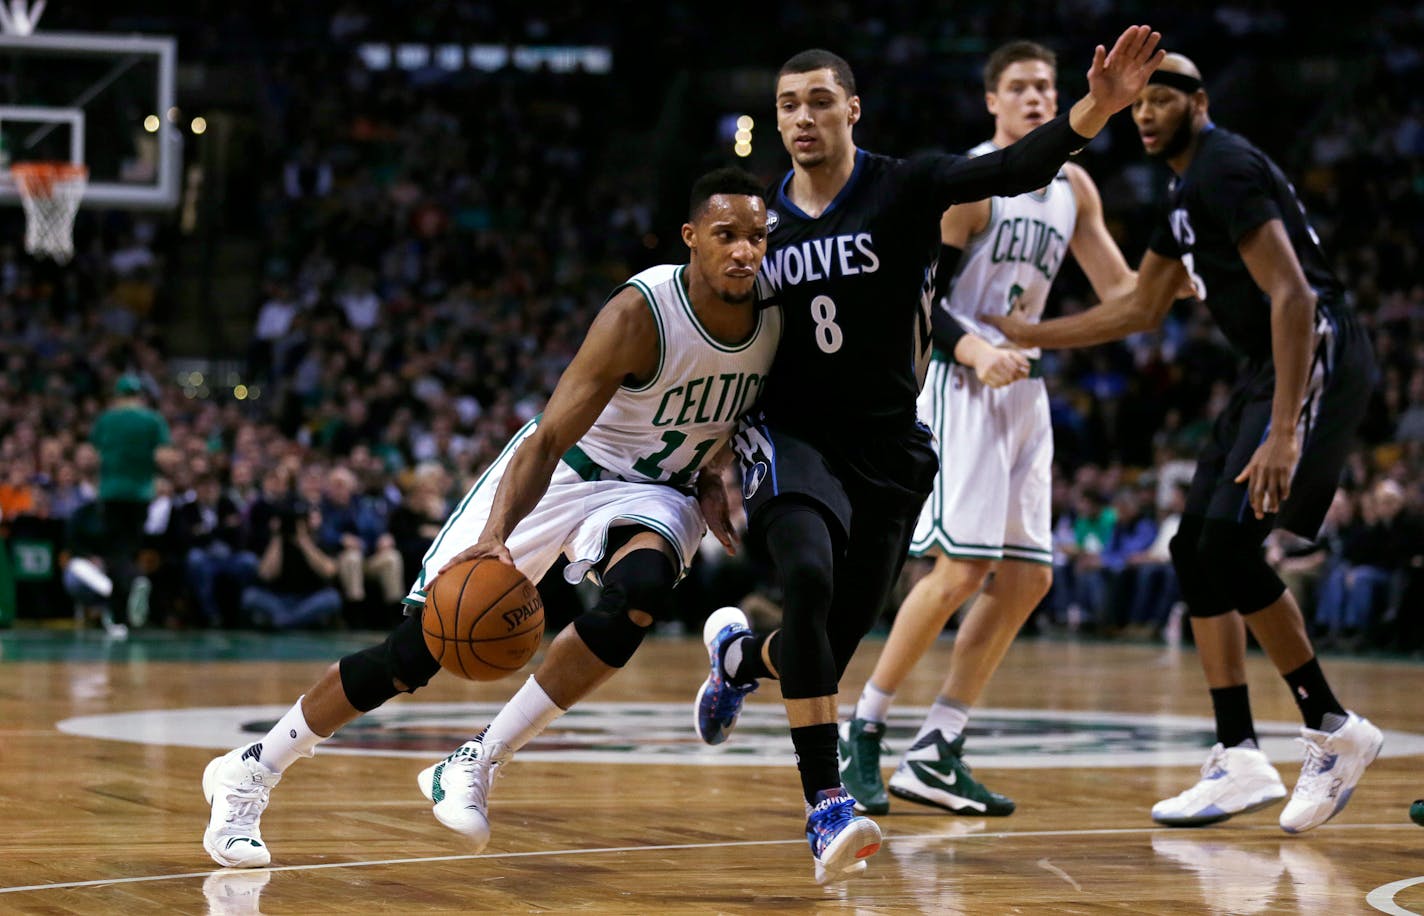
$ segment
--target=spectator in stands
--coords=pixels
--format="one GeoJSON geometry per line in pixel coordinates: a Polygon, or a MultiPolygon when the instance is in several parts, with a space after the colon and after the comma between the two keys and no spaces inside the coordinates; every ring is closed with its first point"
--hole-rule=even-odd
{"type": "Polygon", "coordinates": [[[332,585],[337,573],[337,559],[323,552],[312,536],[323,524],[320,509],[299,499],[288,501],[269,523],[271,536],[259,562],[256,582],[243,590],[241,602],[242,610],[252,625],[260,629],[286,630],[327,625],[339,621],[342,607],[341,593],[332,585]]]}
{"type": "Polygon", "coordinates": [[[1385,478],[1377,483],[1362,499],[1361,512],[1363,523],[1342,545],[1342,562],[1334,569],[1322,592],[1318,613],[1320,619],[1327,627],[1330,638],[1347,648],[1359,648],[1393,605],[1404,583],[1396,578],[1407,571],[1413,558],[1421,550],[1419,525],[1412,513],[1405,513],[1405,490],[1393,479],[1385,478]]]}
{"type": "Polygon", "coordinates": [[[186,579],[193,601],[197,624],[209,627],[220,627],[225,620],[220,595],[238,594],[255,579],[258,565],[255,555],[241,551],[242,517],[235,503],[222,492],[221,484],[214,475],[209,474],[197,479],[193,496],[178,505],[169,523],[169,537],[186,550],[185,563],[186,579]]]}
{"type": "Polygon", "coordinates": [[[342,465],[337,465],[327,474],[320,504],[322,523],[315,533],[316,541],[323,551],[337,557],[338,567],[337,579],[344,598],[353,609],[352,620],[360,619],[359,610],[366,604],[368,580],[379,587],[381,606],[388,607],[399,602],[405,595],[409,583],[405,581],[403,563],[392,536],[387,530],[388,514],[384,501],[357,492],[358,482],[354,472],[342,465]]]}
{"type": "MultiPolygon", "coordinates": [[[[1166,628],[1174,609],[1180,602],[1180,594],[1170,556],[1169,545],[1179,526],[1189,484],[1177,482],[1168,491],[1168,499],[1157,506],[1156,536],[1146,548],[1128,556],[1127,564],[1134,572],[1131,590],[1128,596],[1128,618],[1127,635],[1145,639],[1157,635],[1167,636],[1166,628]]],[[[1178,609],[1178,625],[1185,606],[1178,609]]]]}

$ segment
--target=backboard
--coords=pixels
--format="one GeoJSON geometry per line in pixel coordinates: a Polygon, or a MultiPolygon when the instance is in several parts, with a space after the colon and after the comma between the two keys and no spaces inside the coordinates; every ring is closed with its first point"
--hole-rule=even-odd
{"type": "Polygon", "coordinates": [[[8,168],[15,163],[32,160],[58,160],[87,165],[90,171],[84,206],[154,209],[175,207],[178,198],[183,128],[175,102],[176,41],[170,37],[141,35],[41,31],[29,35],[0,34],[0,203],[18,203],[19,197],[8,168]]]}

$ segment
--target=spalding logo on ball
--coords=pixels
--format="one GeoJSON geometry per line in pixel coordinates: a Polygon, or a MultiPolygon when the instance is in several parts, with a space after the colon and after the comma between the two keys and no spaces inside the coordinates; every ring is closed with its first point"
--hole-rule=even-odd
{"type": "Polygon", "coordinates": [[[495,681],[519,670],[532,658],[541,644],[544,628],[543,600],[533,583],[515,567],[491,558],[479,558],[460,563],[439,575],[429,593],[422,613],[422,627],[427,647],[444,669],[467,680],[495,681]]]}

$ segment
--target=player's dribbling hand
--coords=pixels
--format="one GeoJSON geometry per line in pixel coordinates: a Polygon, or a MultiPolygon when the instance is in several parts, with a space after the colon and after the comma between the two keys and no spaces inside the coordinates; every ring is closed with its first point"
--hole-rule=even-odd
{"type": "Polygon", "coordinates": [[[492,558],[511,566],[515,565],[510,552],[504,542],[498,538],[486,536],[460,552],[444,564],[437,575],[464,561],[479,558],[492,558]]]}
{"type": "Polygon", "coordinates": [[[1235,482],[1247,484],[1249,501],[1256,518],[1261,520],[1265,515],[1279,512],[1284,501],[1289,498],[1292,478],[1299,456],[1299,446],[1294,435],[1280,435],[1274,429],[1259,446],[1242,472],[1235,478],[1235,482]]]}
{"type": "Polygon", "coordinates": [[[1105,51],[1102,45],[1097,46],[1087,75],[1090,96],[1109,111],[1116,111],[1132,103],[1146,84],[1148,78],[1163,60],[1166,52],[1157,48],[1161,35],[1149,26],[1141,25],[1128,27],[1118,38],[1110,51],[1105,51]]]}

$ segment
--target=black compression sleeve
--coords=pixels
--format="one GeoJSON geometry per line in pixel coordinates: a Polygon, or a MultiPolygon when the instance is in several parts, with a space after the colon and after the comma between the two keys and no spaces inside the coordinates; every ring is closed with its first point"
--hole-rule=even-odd
{"type": "Polygon", "coordinates": [[[936,301],[931,311],[931,329],[934,346],[945,354],[950,360],[955,360],[955,348],[960,340],[970,332],[948,311],[946,299],[936,301]]]}
{"type": "Polygon", "coordinates": [[[934,301],[931,311],[931,333],[934,346],[945,353],[948,358],[953,359],[956,345],[969,332],[947,309],[947,298],[950,292],[951,282],[963,253],[961,248],[942,244],[937,264],[934,301]]]}
{"type": "Polygon", "coordinates": [[[943,158],[935,173],[932,195],[940,211],[955,203],[983,199],[993,196],[1013,196],[1040,188],[1049,184],[1069,156],[1083,148],[1090,141],[1071,129],[1068,114],[1063,114],[1037,128],[1016,142],[999,150],[970,158],[943,158]]]}

